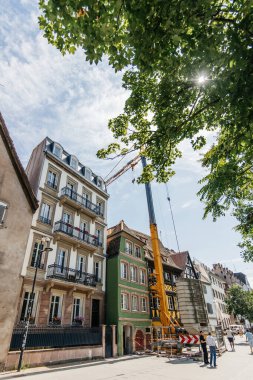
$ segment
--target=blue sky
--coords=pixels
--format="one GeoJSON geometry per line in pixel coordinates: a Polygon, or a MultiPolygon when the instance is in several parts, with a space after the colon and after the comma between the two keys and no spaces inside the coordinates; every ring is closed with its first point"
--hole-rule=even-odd
{"type": "MultiPolygon", "coordinates": [[[[62,144],[66,150],[73,154],[99,174],[105,176],[116,163],[109,161],[101,161],[96,158],[96,151],[112,141],[112,136],[107,128],[107,121],[122,111],[127,94],[121,87],[121,74],[115,74],[105,60],[97,66],[90,66],[85,60],[84,54],[80,51],[73,56],[63,56],[44,39],[37,23],[38,11],[37,0],[1,0],[0,5],[0,109],[9,129],[22,163],[26,165],[32,150],[46,135],[62,144]]],[[[169,184],[169,188],[179,241],[180,250],[189,250],[190,254],[210,266],[216,262],[221,262],[232,270],[245,272],[253,287],[253,263],[244,263],[240,256],[240,251],[237,245],[241,236],[232,230],[236,222],[229,214],[214,224],[211,219],[202,220],[203,206],[196,195],[199,188],[198,180],[205,174],[199,162],[200,155],[193,152],[188,144],[182,144],[183,156],[176,165],[176,174],[169,184]]],[[[122,219],[131,227],[147,233],[150,232],[144,186],[132,184],[132,179],[138,175],[139,167],[133,172],[128,172],[109,187],[110,196],[108,214],[108,226],[114,225],[122,219]]],[[[164,184],[152,184],[155,209],[160,237],[165,245],[176,250],[176,243],[164,184]]],[[[130,159],[122,160],[122,165],[130,159]]]]}

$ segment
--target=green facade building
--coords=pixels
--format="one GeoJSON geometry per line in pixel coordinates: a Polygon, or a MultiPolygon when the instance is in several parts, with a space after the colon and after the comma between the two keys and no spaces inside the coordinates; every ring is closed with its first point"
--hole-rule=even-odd
{"type": "MultiPolygon", "coordinates": [[[[108,230],[107,245],[106,320],[107,325],[116,325],[118,351],[118,355],[130,354],[130,353],[151,348],[151,334],[153,334],[153,326],[160,326],[160,304],[159,299],[152,281],[153,275],[155,272],[152,245],[150,236],[130,228],[123,221],[108,230]]],[[[197,278],[188,252],[176,252],[165,247],[160,240],[160,251],[164,274],[164,285],[167,298],[168,310],[172,323],[181,325],[180,310],[177,293],[177,283],[182,278],[197,278]]]]}
{"type": "Polygon", "coordinates": [[[148,277],[148,270],[144,252],[144,248],[145,242],[140,239],[121,221],[119,224],[113,227],[108,230],[107,263],[107,276],[106,287],[107,291],[106,304],[106,320],[108,325],[116,325],[116,331],[118,351],[118,355],[129,354],[133,352],[145,350],[150,348],[151,330],[150,307],[149,302],[148,277]]]}

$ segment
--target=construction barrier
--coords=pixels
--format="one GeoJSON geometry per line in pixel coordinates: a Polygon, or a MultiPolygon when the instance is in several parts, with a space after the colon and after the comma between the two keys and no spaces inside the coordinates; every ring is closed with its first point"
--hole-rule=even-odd
{"type": "Polygon", "coordinates": [[[179,338],[179,342],[182,344],[199,344],[199,336],[197,335],[180,335],[179,338]]]}

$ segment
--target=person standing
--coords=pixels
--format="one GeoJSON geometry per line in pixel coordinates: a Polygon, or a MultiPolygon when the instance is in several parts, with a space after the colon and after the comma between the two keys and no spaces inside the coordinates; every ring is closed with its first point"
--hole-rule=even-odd
{"type": "Polygon", "coordinates": [[[248,328],[245,334],[247,340],[249,344],[251,352],[252,355],[253,353],[253,335],[250,331],[248,328]]]}
{"type": "Polygon", "coordinates": [[[206,342],[209,347],[210,351],[210,366],[211,368],[213,363],[213,367],[216,368],[216,343],[214,339],[211,335],[211,332],[209,332],[207,338],[206,337],[206,342]]]}
{"type": "Polygon", "coordinates": [[[234,336],[231,330],[229,328],[227,331],[227,337],[231,347],[232,352],[233,351],[235,351],[234,346],[234,336]]]}
{"type": "Polygon", "coordinates": [[[206,345],[206,341],[204,335],[203,336],[203,331],[200,331],[200,337],[199,337],[202,350],[203,351],[204,361],[205,364],[209,364],[208,359],[208,354],[206,345]]]}

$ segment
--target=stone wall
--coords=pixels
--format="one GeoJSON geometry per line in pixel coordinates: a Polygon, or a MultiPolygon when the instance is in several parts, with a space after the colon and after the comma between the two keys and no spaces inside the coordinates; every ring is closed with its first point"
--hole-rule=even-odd
{"type": "MultiPolygon", "coordinates": [[[[73,347],[61,348],[34,350],[27,350],[24,352],[23,363],[23,367],[33,367],[45,365],[81,360],[87,360],[97,358],[104,358],[104,353],[103,346],[83,346],[81,347],[73,347]]],[[[20,352],[21,351],[13,351],[8,353],[5,368],[7,370],[15,369],[17,368],[20,352]]]]}

